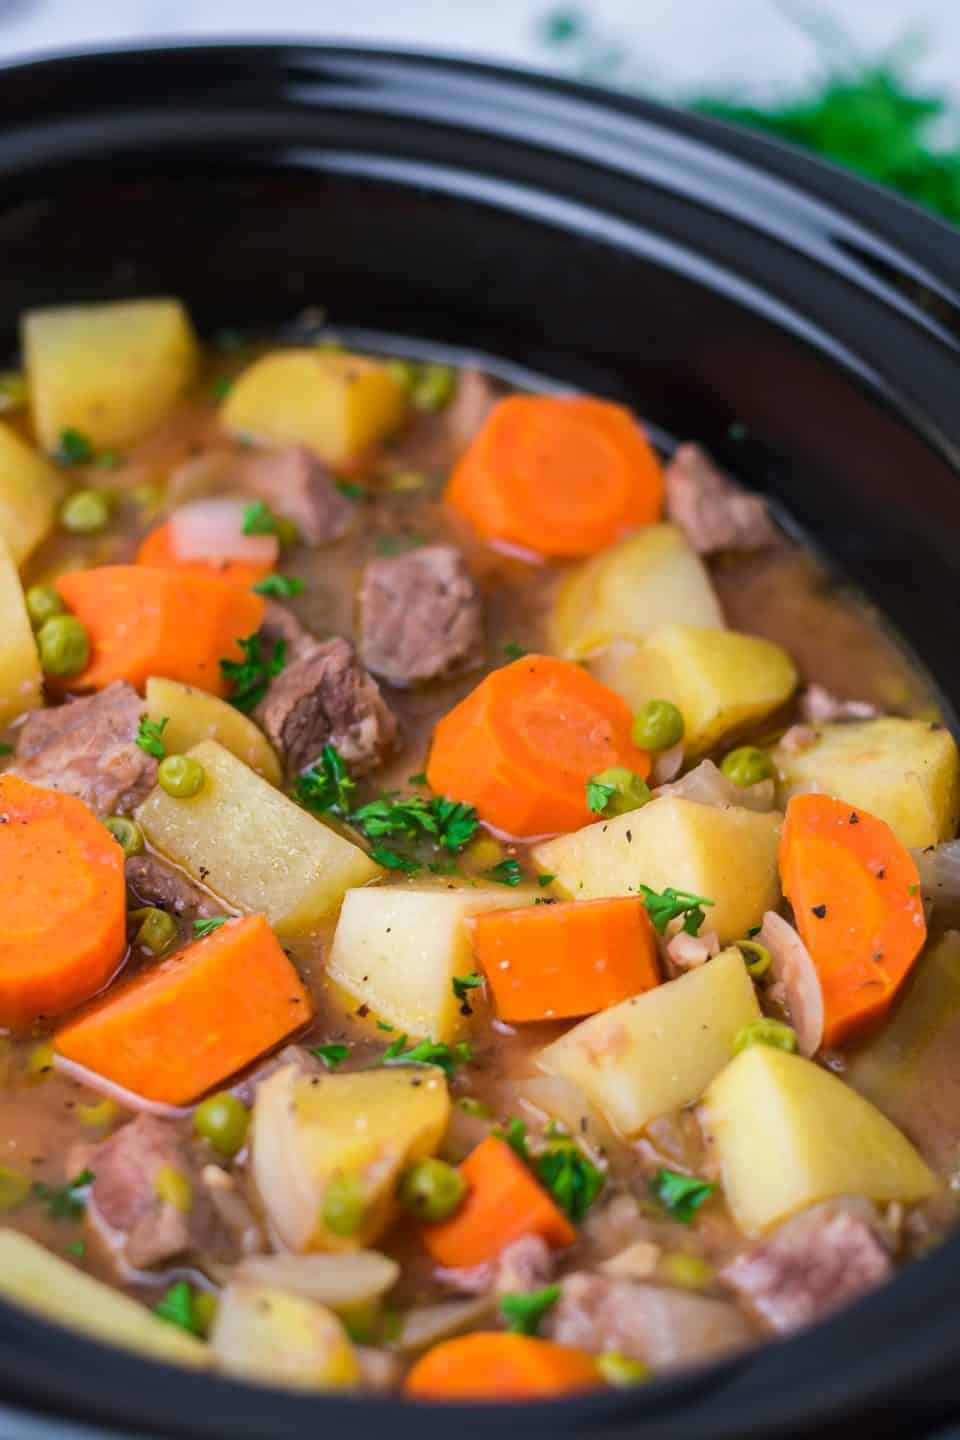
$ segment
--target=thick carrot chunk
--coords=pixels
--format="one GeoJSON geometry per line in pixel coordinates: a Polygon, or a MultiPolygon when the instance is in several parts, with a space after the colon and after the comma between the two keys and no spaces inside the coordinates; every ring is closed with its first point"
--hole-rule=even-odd
{"type": "Polygon", "coordinates": [[[499,1332],[479,1332],[439,1343],[418,1360],[407,1376],[405,1391],[411,1397],[426,1400],[482,1400],[497,1401],[551,1397],[598,1386],[602,1383],[596,1361],[585,1351],[529,1336],[499,1332]]]}
{"type": "Polygon", "coordinates": [[[138,564],[160,569],[173,569],[179,572],[204,575],[223,580],[245,589],[250,588],[274,568],[275,560],[262,563],[252,563],[234,559],[216,560],[182,559],[175,550],[173,525],[169,522],[148,533],[140,546],[137,555],[138,564]]]}

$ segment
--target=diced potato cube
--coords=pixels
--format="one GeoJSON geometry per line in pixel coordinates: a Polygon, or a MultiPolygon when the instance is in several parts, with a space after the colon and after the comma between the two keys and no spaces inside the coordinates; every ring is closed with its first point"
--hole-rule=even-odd
{"type": "Polygon", "coordinates": [[[328,463],[341,466],[357,458],[398,428],[406,415],[406,392],[384,364],[356,354],[312,349],[290,349],[272,353],[255,362],[236,380],[221,408],[222,425],[232,434],[268,445],[303,444],[328,463]]]}
{"type": "Polygon", "coordinates": [[[166,720],[161,737],[168,753],[183,753],[204,740],[214,740],[275,786],[281,785],[282,773],[277,755],[259,727],[236,707],[206,691],[164,678],[152,677],[147,680],[145,690],[146,710],[151,721],[158,724],[166,720]]]}
{"type": "Polygon", "coordinates": [[[721,808],[664,795],[640,809],[539,844],[532,851],[539,870],[555,876],[555,886],[567,897],[580,900],[641,893],[641,884],[659,892],[669,886],[713,900],[703,929],[717,931],[722,942],[744,938],[752,927],[760,924],[766,909],[776,909],[779,901],[777,854],[782,818],[778,813],[759,813],[738,807],[721,808]]]}
{"type": "Polygon", "coordinates": [[[809,1060],[769,1046],[757,1045],[747,1048],[717,1075],[704,1096],[701,1118],[719,1162],[726,1201],[739,1227],[753,1235],[820,1201],[842,1196],[863,1196],[876,1202],[899,1201],[911,1203],[927,1198],[936,1188],[935,1177],[903,1134],[872,1105],[832,1073],[809,1060]]]}
{"type": "Polygon", "coordinates": [[[679,529],[669,524],[651,525],[598,553],[579,568],[563,583],[556,597],[551,622],[551,640],[556,653],[572,659],[584,658],[615,640],[640,640],[666,625],[680,623],[718,629],[725,625],[722,612],[706,569],[679,529]]]}
{"type": "Polygon", "coordinates": [[[387,888],[350,890],[345,897],[327,970],[328,976],[385,1021],[407,1035],[447,1042],[453,1038],[462,1024],[460,1005],[453,992],[453,979],[475,969],[465,918],[495,909],[511,909],[534,900],[533,893],[501,888],[387,888]]]}
{"type": "Polygon", "coordinates": [[[343,1324],[329,1309],[314,1301],[273,1286],[235,1280],[227,1285],[221,1294],[210,1339],[217,1362],[226,1373],[248,1380],[312,1390],[340,1390],[353,1387],[359,1379],[359,1363],[343,1324]]]}
{"type": "Polygon", "coordinates": [[[346,890],[379,877],[383,872],[361,849],[313,817],[215,741],[204,741],[187,752],[202,764],[206,776],[203,789],[193,799],[172,798],[158,785],[140,808],[138,818],[150,843],[233,907],[250,913],[263,912],[278,936],[292,936],[309,932],[322,918],[336,911],[346,890]]]}
{"type": "Polygon", "coordinates": [[[955,836],[960,805],[958,753],[955,741],[946,728],[920,720],[885,717],[853,723],[824,724],[818,728],[816,741],[810,748],[794,750],[778,747],[773,756],[780,776],[783,804],[792,795],[810,790],[825,793],[884,819],[907,848],[922,848],[955,836]]]}
{"type": "Polygon", "coordinates": [[[208,1366],[212,1359],[209,1347],[189,1333],[156,1317],[143,1305],[80,1270],[24,1234],[8,1229],[0,1229],[0,1297],[38,1313],[44,1318],[101,1341],[126,1348],[152,1359],[198,1367],[208,1366]]]}
{"type": "Polygon", "coordinates": [[[363,1249],[376,1241],[396,1217],[395,1190],[401,1172],[412,1163],[435,1152],[444,1137],[451,1109],[446,1077],[437,1067],[393,1066],[351,1073],[309,1076],[293,1064],[278,1071],[258,1087],[252,1127],[252,1175],[269,1220],[285,1245],[295,1251],[363,1249]],[[357,1226],[346,1235],[328,1227],[324,1212],[328,1186],[345,1178],[358,1184],[360,1208],[357,1226]]]}
{"type": "Polygon", "coordinates": [[[636,648],[628,651],[613,647],[597,656],[589,666],[595,675],[624,698],[634,712],[653,699],[671,700],[683,714],[685,753],[696,756],[712,749],[727,735],[764,718],[786,702],[796,686],[797,674],[789,657],[780,646],[760,638],[731,631],[677,623],[656,632],[636,648]]]}
{"type": "Polygon", "coordinates": [[[539,1068],[577,1085],[591,1102],[621,1134],[629,1137],[638,1134],[651,1120],[697,1101],[710,1081],[730,1060],[737,1031],[761,1015],[754,988],[740,951],[732,947],[698,968],[583,1021],[540,1053],[539,1068]]]}
{"type": "Polygon", "coordinates": [[[65,492],[64,482],[56,470],[8,425],[0,423],[0,536],[7,544],[17,566],[21,566],[52,528],[58,506],[65,492]]]}
{"type": "Polygon", "coordinates": [[[0,536],[0,727],[4,727],[25,711],[42,705],[42,675],[36,643],[27,613],[24,595],[16,566],[8,547],[0,536]]]}
{"type": "Polygon", "coordinates": [[[34,428],[42,447],[55,451],[65,430],[80,431],[97,450],[127,448],[140,440],[173,410],[195,378],[198,361],[197,345],[188,316],[179,300],[160,298],[28,310],[22,321],[22,333],[34,428]]]}

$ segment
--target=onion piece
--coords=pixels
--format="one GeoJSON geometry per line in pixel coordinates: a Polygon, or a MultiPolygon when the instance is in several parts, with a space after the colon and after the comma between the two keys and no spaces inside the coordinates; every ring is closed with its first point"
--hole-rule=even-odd
{"type": "Polygon", "coordinates": [[[206,561],[212,564],[239,562],[271,568],[276,564],[280,544],[275,534],[243,534],[244,518],[250,504],[239,497],[223,496],[195,500],[177,509],[170,520],[170,539],[174,556],[183,561],[206,561]]]}
{"type": "Polygon", "coordinates": [[[668,940],[666,948],[669,959],[673,965],[682,970],[698,967],[717,955],[720,951],[719,937],[714,930],[701,935],[691,935],[681,929],[668,940]]]}
{"type": "Polygon", "coordinates": [[[425,1349],[437,1342],[462,1333],[491,1316],[497,1303],[491,1295],[474,1299],[447,1301],[412,1309],[403,1316],[397,1336],[392,1342],[391,1348],[405,1354],[416,1353],[425,1349]]]}
{"type": "Polygon", "coordinates": [[[761,812],[769,812],[774,808],[775,790],[773,779],[768,779],[746,787],[737,785],[725,777],[712,761],[704,760],[680,780],[657,788],[653,793],[655,798],[666,796],[685,799],[697,803],[722,807],[735,806],[761,812]]]}
{"type": "Polygon", "coordinates": [[[763,924],[755,940],[769,950],[771,957],[771,975],[784,987],[787,1013],[797,1036],[800,1053],[810,1059],[819,1049],[823,1040],[824,1008],[821,984],[810,954],[794,927],[775,912],[769,911],[764,915],[763,924]]]}
{"type": "Polygon", "coordinates": [[[116,1101],[120,1107],[129,1111],[154,1115],[161,1118],[182,1119],[193,1114],[193,1107],[179,1107],[149,1100],[126,1089],[84,1066],[55,1053],[53,1059],[53,1066],[61,1074],[116,1101]]]}
{"type": "Polygon", "coordinates": [[[917,866],[922,895],[925,902],[931,906],[937,922],[955,927],[960,924],[960,838],[927,848],[910,852],[917,866]]]}
{"type": "Polygon", "coordinates": [[[234,1278],[274,1287],[312,1299],[336,1310],[377,1300],[394,1286],[400,1275],[400,1265],[379,1251],[360,1250],[351,1252],[333,1253],[250,1255],[241,1260],[233,1272],[234,1278]]]}
{"type": "Polygon", "coordinates": [[[674,780],[682,768],[684,757],[684,746],[682,740],[667,749],[653,753],[649,781],[651,788],[664,785],[674,780]]]}

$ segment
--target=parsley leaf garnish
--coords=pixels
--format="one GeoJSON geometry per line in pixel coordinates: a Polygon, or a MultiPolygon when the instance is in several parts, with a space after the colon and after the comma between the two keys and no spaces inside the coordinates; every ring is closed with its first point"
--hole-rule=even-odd
{"type": "Polygon", "coordinates": [[[235,377],[229,376],[223,376],[216,379],[211,386],[211,394],[213,399],[219,402],[224,400],[232,389],[235,382],[235,377]]]}
{"type": "Polygon", "coordinates": [[[453,994],[457,1000],[466,1001],[470,990],[481,987],[484,983],[483,978],[478,972],[466,975],[453,977],[452,982],[453,994]]]}
{"type": "Polygon", "coordinates": [[[67,467],[89,464],[94,460],[95,452],[92,443],[84,433],[74,428],[66,428],[60,432],[58,444],[53,455],[54,460],[61,465],[67,467]]]}
{"type": "Polygon", "coordinates": [[[425,771],[422,771],[408,777],[408,784],[415,786],[427,785],[427,776],[425,771]]]}
{"type": "Polygon", "coordinates": [[[227,923],[229,917],[225,916],[194,919],[192,927],[195,938],[204,938],[213,933],[227,923]]]}
{"type": "Polygon", "coordinates": [[[518,644],[514,642],[508,642],[503,647],[503,653],[507,660],[511,662],[524,657],[528,652],[518,644]]]}
{"type": "Polygon", "coordinates": [[[168,723],[168,716],[157,722],[153,721],[144,713],[140,716],[138,733],[135,739],[135,744],[144,751],[155,758],[163,759],[166,753],[162,738],[162,733],[168,723]]]}
{"type": "Polygon", "coordinates": [[[260,636],[256,633],[238,641],[239,645],[245,656],[245,661],[220,660],[220,668],[224,678],[231,686],[230,702],[237,708],[245,712],[252,711],[264,698],[271,679],[280,674],[285,665],[286,645],[283,639],[276,640],[271,657],[262,655],[260,636]]]}
{"type": "Polygon", "coordinates": [[[497,883],[512,887],[519,885],[522,877],[519,862],[515,859],[505,859],[484,872],[487,877],[497,883]]]}
{"type": "Polygon", "coordinates": [[[400,836],[411,838],[428,836],[441,846],[450,850],[459,850],[473,837],[479,823],[475,808],[464,803],[448,800],[440,795],[428,800],[420,796],[400,798],[391,793],[360,807],[349,815],[349,820],[360,827],[371,839],[400,836]]]}
{"type": "Polygon", "coordinates": [[[574,1221],[582,1220],[604,1187],[607,1178],[586,1156],[574,1142],[569,1141],[548,1148],[536,1160],[536,1169],[541,1182],[567,1216],[574,1221]]]}
{"type": "Polygon", "coordinates": [[[717,1191],[717,1185],[661,1167],[649,1183],[650,1191],[660,1204],[668,1211],[672,1218],[684,1224],[689,1224],[704,1201],[717,1191]]]}
{"type": "Polygon", "coordinates": [[[331,1070],[337,1069],[350,1055],[350,1046],[338,1043],[330,1043],[311,1048],[309,1053],[321,1060],[326,1067],[331,1070]]]}
{"type": "Polygon", "coordinates": [[[499,1128],[495,1133],[526,1163],[530,1163],[530,1156],[527,1138],[527,1125],[523,1120],[516,1118],[511,1118],[508,1123],[505,1130],[499,1128]]]}
{"type": "Polygon", "coordinates": [[[502,1295],[500,1302],[500,1313],[507,1326],[507,1332],[532,1336],[537,1334],[540,1323],[559,1298],[561,1294],[561,1285],[555,1284],[538,1291],[502,1295]]]}
{"type": "Polygon", "coordinates": [[[87,1201],[89,1187],[96,1177],[90,1169],[85,1169],[63,1186],[57,1187],[50,1186],[43,1182],[35,1182],[32,1188],[33,1195],[46,1204],[49,1217],[54,1220],[77,1219],[83,1215],[87,1201]]]}
{"type": "Polygon", "coordinates": [[[616,787],[598,781],[590,778],[586,783],[586,798],[588,810],[592,813],[603,814],[612,797],[616,792],[616,787]]]}
{"type": "Polygon", "coordinates": [[[451,1078],[458,1066],[470,1063],[474,1057],[473,1047],[467,1041],[451,1046],[445,1043],[426,1040],[407,1050],[408,1037],[404,1034],[388,1046],[381,1058],[381,1063],[412,1064],[416,1063],[437,1066],[451,1078]]]}
{"type": "Polygon", "coordinates": [[[255,593],[268,597],[287,598],[300,595],[304,592],[305,583],[301,578],[297,577],[271,573],[256,582],[252,587],[255,593]]]}
{"type": "Polygon", "coordinates": [[[278,535],[278,519],[270,507],[262,500],[257,500],[244,506],[242,518],[242,534],[247,535],[278,535]]]}
{"type": "Polygon", "coordinates": [[[683,930],[689,935],[696,935],[705,919],[704,906],[713,906],[715,901],[666,886],[661,894],[642,884],[640,888],[644,905],[656,930],[662,935],[671,921],[679,916],[685,916],[683,930]]]}
{"type": "Polygon", "coordinates": [[[541,888],[545,888],[555,880],[556,876],[552,874],[538,874],[537,879],[538,884],[541,888]]]}
{"type": "Polygon", "coordinates": [[[84,1257],[86,1250],[86,1246],[84,1240],[77,1240],[67,1244],[64,1248],[64,1253],[79,1259],[84,1257]]]}
{"type": "Polygon", "coordinates": [[[14,745],[7,742],[0,742],[0,756],[8,755],[13,753],[15,748],[14,745]]]}
{"type": "Polygon", "coordinates": [[[350,775],[345,761],[334,746],[328,744],[322,751],[319,765],[313,765],[301,775],[294,792],[296,800],[306,808],[320,813],[332,811],[344,816],[349,811],[356,785],[350,775]]]}
{"type": "Polygon", "coordinates": [[[372,848],[370,853],[373,860],[388,869],[396,870],[411,875],[418,873],[423,867],[419,862],[386,847],[378,846],[372,848]]]}
{"type": "Polygon", "coordinates": [[[203,1330],[195,1311],[192,1291],[189,1283],[185,1280],[178,1280],[167,1290],[154,1309],[154,1313],[163,1320],[196,1335],[203,1335],[203,1330]]]}
{"type": "Polygon", "coordinates": [[[365,500],[368,492],[364,487],[354,482],[342,481],[336,481],[336,489],[347,498],[357,502],[365,500]]]}

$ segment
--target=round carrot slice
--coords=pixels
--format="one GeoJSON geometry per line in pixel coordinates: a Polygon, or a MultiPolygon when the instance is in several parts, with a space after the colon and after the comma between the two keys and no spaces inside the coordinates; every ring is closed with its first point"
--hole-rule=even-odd
{"type": "Polygon", "coordinates": [[[435,1345],[413,1367],[407,1377],[405,1390],[410,1397],[428,1400],[452,1400],[463,1399],[496,1401],[553,1396],[599,1386],[602,1380],[595,1360],[586,1351],[530,1336],[498,1332],[478,1332],[435,1345]]]}
{"type": "Polygon", "coordinates": [[[36,787],[14,775],[0,776],[0,1025],[19,1030],[41,1018],[62,1013],[97,993],[118,969],[125,952],[125,891],[123,850],[80,800],[36,787]]]}
{"type": "Polygon", "coordinates": [[[445,498],[484,539],[508,542],[551,557],[587,556],[613,542],[625,531],[655,521],[661,512],[664,488],[660,461],[630,411],[613,403],[585,397],[513,396],[499,402],[450,478],[445,498]]]}
{"type": "Polygon", "coordinates": [[[474,805],[484,821],[511,836],[526,837],[565,832],[578,828],[595,818],[587,808],[586,783],[592,775],[612,767],[627,767],[645,778],[650,770],[649,754],[632,745],[630,707],[617,695],[574,662],[531,654],[493,672],[437,724],[427,768],[429,783],[437,792],[474,805]]]}

